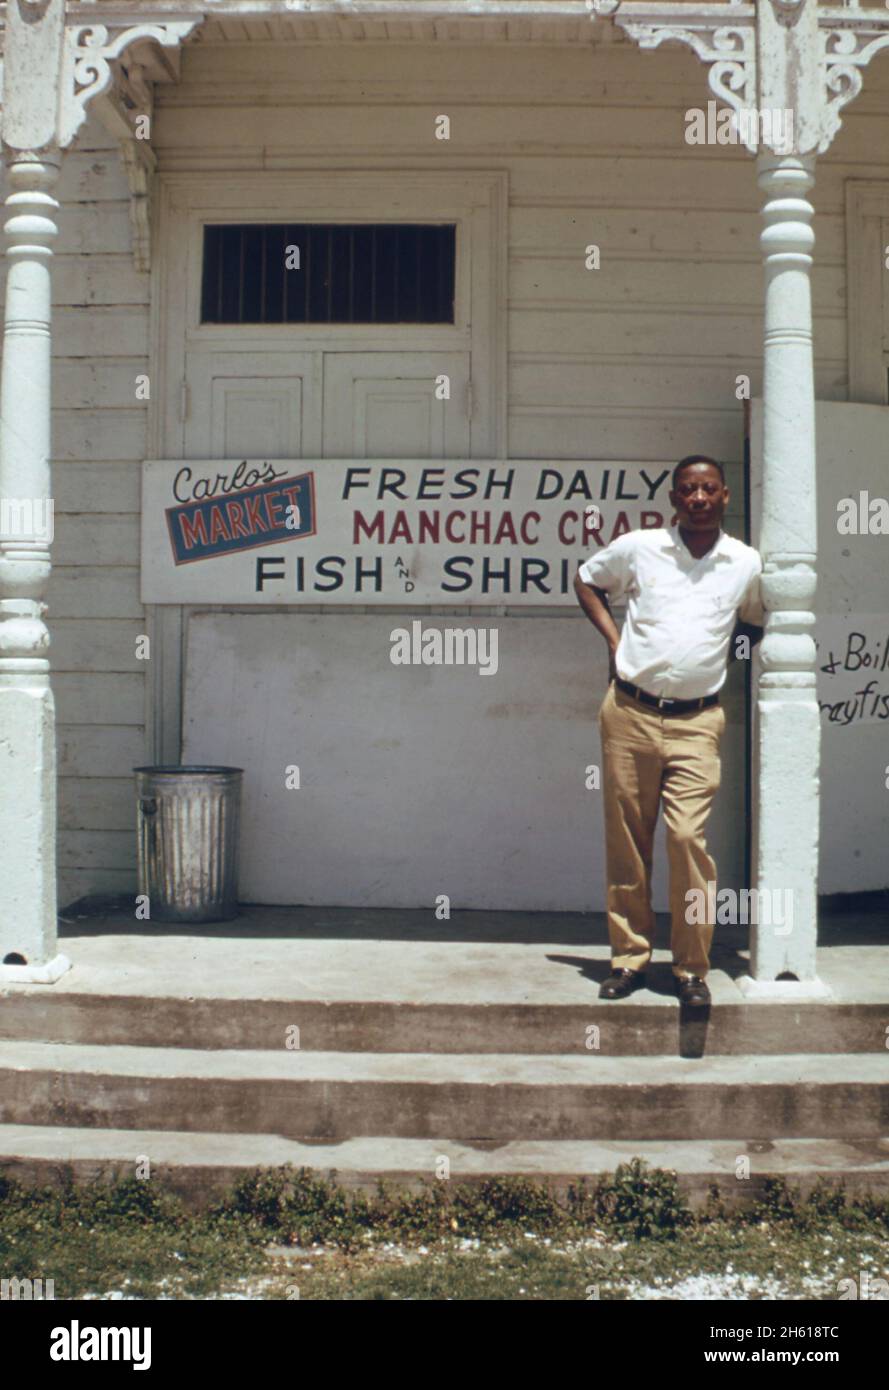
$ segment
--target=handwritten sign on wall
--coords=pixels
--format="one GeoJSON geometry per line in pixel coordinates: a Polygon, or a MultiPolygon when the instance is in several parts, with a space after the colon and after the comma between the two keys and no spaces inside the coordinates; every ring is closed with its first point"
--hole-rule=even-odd
{"type": "Polygon", "coordinates": [[[850,617],[828,614],[819,616],[815,634],[817,653],[817,693],[823,724],[832,728],[848,728],[862,724],[889,721],[889,615],[857,615],[850,617]]]}

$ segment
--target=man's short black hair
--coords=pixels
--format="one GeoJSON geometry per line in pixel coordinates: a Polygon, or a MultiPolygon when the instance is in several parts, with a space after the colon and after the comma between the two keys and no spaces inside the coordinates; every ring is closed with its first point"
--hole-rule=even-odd
{"type": "Polygon", "coordinates": [[[711,465],[717,469],[720,475],[724,487],[726,483],[725,475],[721,463],[709,456],[701,455],[691,455],[685,457],[678,462],[673,471],[671,483],[671,489],[675,490],[677,477],[681,470],[694,464],[702,463],[711,465]]]}

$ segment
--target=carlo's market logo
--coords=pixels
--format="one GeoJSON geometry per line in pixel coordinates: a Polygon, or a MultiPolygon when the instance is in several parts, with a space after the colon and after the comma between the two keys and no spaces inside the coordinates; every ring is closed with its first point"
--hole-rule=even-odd
{"type": "Polygon", "coordinates": [[[314,474],[286,475],[286,469],[278,473],[269,462],[251,466],[243,459],[230,476],[219,473],[213,477],[195,476],[191,467],[183,465],[175,475],[172,490],[177,503],[165,510],[175,565],[180,565],[255,548],[272,543],[304,538],[316,534],[314,474]]]}

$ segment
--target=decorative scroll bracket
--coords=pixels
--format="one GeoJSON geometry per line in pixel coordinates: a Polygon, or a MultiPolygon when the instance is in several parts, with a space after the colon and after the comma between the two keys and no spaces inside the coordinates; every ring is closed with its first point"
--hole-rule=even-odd
{"type": "Polygon", "coordinates": [[[119,59],[131,46],[149,39],[162,48],[178,48],[202,20],[202,15],[189,20],[146,22],[125,28],[114,29],[107,26],[74,24],[66,27],[59,116],[58,142],[62,148],[70,145],[86,118],[88,106],[93,100],[109,91],[113,82],[112,60],[119,59]]]}
{"type": "Polygon", "coordinates": [[[863,70],[875,53],[889,45],[889,0],[886,12],[863,9],[853,4],[821,4],[816,0],[723,0],[719,3],[677,3],[673,0],[586,0],[591,19],[612,18],[640,47],[652,49],[671,41],[688,45],[707,66],[709,86],[715,97],[734,112],[742,142],[751,153],[805,154],[826,152],[841,127],[841,111],[862,89],[863,70]],[[792,113],[792,138],[788,139],[787,123],[763,119],[780,109],[792,113]]]}
{"type": "Polygon", "coordinates": [[[153,21],[114,30],[105,25],[71,25],[66,27],[59,115],[59,144],[64,147],[72,142],[84,121],[91,105],[108,130],[118,138],[130,191],[130,214],[135,269],[146,273],[150,268],[150,194],[157,161],[149,143],[153,108],[153,80],[173,80],[178,74],[178,48],[202,20],[200,16],[192,20],[153,21]]]}

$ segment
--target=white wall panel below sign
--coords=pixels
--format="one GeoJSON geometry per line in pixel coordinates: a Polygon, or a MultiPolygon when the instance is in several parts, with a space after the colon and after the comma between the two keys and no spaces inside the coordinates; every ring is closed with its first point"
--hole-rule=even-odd
{"type": "MultiPolygon", "coordinates": [[[[405,623],[401,614],[195,613],[188,620],[183,762],[233,764],[244,768],[240,895],[243,902],[430,908],[443,893],[455,909],[602,910],[606,897],[600,744],[596,716],[608,679],[603,642],[581,616],[526,614],[492,620],[467,615],[458,621],[490,658],[486,675],[479,665],[392,664],[393,630],[405,623]]],[[[723,886],[739,886],[743,870],[741,713],[737,689],[726,701],[730,720],[719,801],[710,839],[723,886]]],[[[655,906],[667,908],[665,852],[659,836],[653,878],[655,906]]],[[[446,619],[427,616],[410,622],[446,634],[446,619]]]]}
{"type": "MultiPolygon", "coordinates": [[[[240,897],[244,902],[433,907],[439,894],[447,894],[453,907],[548,909],[589,907],[601,892],[600,792],[585,790],[585,766],[599,762],[595,709],[601,694],[592,675],[596,638],[580,620],[517,618],[499,621],[498,670],[488,677],[467,666],[392,665],[390,632],[397,621],[385,615],[193,614],[188,625],[183,760],[225,762],[244,767],[240,897]],[[533,622],[532,662],[521,634],[533,622]],[[288,787],[288,769],[298,768],[299,787],[288,787]]],[[[467,617],[460,626],[474,629],[489,622],[467,617]]]]}
{"type": "Polygon", "coordinates": [[[668,497],[673,463],[559,461],[238,459],[227,461],[149,461],[144,464],[142,514],[142,601],[148,603],[247,603],[573,604],[572,579],[580,560],[629,529],[667,525],[673,516],[668,497]]]}

